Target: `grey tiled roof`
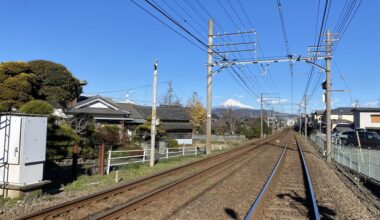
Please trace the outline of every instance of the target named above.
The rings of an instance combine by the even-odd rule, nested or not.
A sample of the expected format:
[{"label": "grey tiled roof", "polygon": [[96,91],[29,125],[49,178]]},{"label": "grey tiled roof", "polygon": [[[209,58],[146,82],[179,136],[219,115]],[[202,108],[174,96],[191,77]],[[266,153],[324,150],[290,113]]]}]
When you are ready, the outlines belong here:
[{"label": "grey tiled roof", "polygon": [[102,114],[119,115],[123,115],[123,117],[126,115],[128,115],[128,111],[109,109],[111,108],[95,108],[85,107],[83,108],[75,108],[71,109],[66,113],[71,114],[85,113],[90,114]]},{"label": "grey tiled roof", "polygon": [[339,108],[332,109],[331,113],[334,114],[338,115],[341,114],[347,115],[351,115],[353,114],[352,109],[353,111],[353,107],[337,107]]},{"label": "grey tiled roof", "polygon": [[141,113],[135,108],[136,105],[129,103],[117,103],[117,107],[122,110],[127,111],[130,113],[130,117],[134,119],[145,119]]},{"label": "grey tiled roof", "polygon": [[[159,120],[170,121],[188,121],[189,117],[187,113],[187,108],[183,107],[173,106],[174,107],[169,107],[167,106],[163,107],[159,106],[161,107],[157,107],[157,116],[161,119]],[[126,107],[128,106],[129,108],[125,109],[131,112],[131,117],[134,118],[138,118],[137,116],[139,116],[144,119],[148,118],[151,114],[152,110],[150,106],[142,106],[131,104],[128,105],[122,104],[122,106]],[[134,114],[134,111],[130,110],[134,108],[135,109],[137,113]],[[132,116],[136,115],[136,117]]]},{"label": "grey tiled roof", "polygon": [[357,111],[366,112],[380,112],[380,108],[376,108],[362,107],[356,107],[358,108],[353,108],[352,112],[353,111]]}]

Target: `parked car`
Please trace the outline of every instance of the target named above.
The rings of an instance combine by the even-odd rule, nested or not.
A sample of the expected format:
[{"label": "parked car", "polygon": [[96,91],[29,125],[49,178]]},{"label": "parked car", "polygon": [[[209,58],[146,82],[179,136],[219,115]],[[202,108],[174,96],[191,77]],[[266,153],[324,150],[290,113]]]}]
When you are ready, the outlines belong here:
[{"label": "parked car", "polygon": [[352,131],[342,131],[340,132],[336,132],[332,134],[333,141],[334,140],[339,141],[343,139],[347,139],[348,138],[348,134],[351,132],[354,132]]},{"label": "parked car", "polygon": [[[375,132],[364,131],[360,131],[358,132],[360,141],[362,147],[366,148],[370,147],[371,148],[380,148],[380,135]],[[345,145],[354,146],[358,146],[358,140],[355,131],[350,131],[348,132],[344,132],[347,137],[343,137],[343,135],[340,139],[342,144]]]}]

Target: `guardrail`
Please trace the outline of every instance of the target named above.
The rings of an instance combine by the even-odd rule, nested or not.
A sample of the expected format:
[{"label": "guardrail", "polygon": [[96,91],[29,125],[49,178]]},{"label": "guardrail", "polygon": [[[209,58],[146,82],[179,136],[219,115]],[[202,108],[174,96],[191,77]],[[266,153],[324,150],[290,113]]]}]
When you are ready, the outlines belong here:
[{"label": "guardrail", "polygon": [[[332,157],[335,162],[365,177],[366,178],[375,180],[376,182],[380,182],[380,150],[376,149],[362,148],[355,146],[354,147],[342,145],[339,141],[333,141],[332,147],[333,147]],[[310,137],[310,139],[323,153],[325,156],[325,139],[319,135],[313,134]]]},{"label": "guardrail", "polygon": [[[112,167],[125,165],[135,163],[144,163],[149,160],[150,156],[150,149],[143,149],[139,150],[135,150],[113,151],[111,149],[108,153],[106,172],[109,174]],[[182,146],[184,147],[172,148],[164,148],[161,152],[155,152],[156,159],[167,159],[176,157],[187,156],[196,156],[200,155],[205,154],[205,146],[198,146],[188,147]],[[222,150],[226,148],[225,146],[212,146],[212,150]]]}]

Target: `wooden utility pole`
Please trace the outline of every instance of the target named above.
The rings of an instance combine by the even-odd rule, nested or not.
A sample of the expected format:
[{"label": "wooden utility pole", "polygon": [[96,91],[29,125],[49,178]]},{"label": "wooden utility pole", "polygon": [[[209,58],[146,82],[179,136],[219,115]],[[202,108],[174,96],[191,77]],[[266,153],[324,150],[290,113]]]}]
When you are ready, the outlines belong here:
[{"label": "wooden utility pole", "polygon": [[157,85],[157,79],[158,75],[157,71],[158,67],[158,61],[155,61],[154,65],[153,78],[153,90],[152,105],[152,109],[151,128],[151,141],[150,160],[150,166],[153,167],[155,162],[155,146],[156,126],[156,105]]},{"label": "wooden utility pole", "polygon": [[103,142],[100,146],[99,153],[100,153],[99,157],[100,161],[100,175],[103,176],[104,176],[104,167],[105,151],[105,145]]},{"label": "wooden utility pole", "polygon": [[77,179],[77,171],[78,159],[79,149],[77,144],[75,144],[72,149],[72,179],[75,180]]},{"label": "wooden utility pole", "polygon": [[261,92],[260,101],[261,110],[260,112],[261,116],[260,123],[261,128],[260,130],[261,134],[260,132],[260,137],[262,138],[264,137],[263,132],[263,95]]},{"label": "wooden utility pole", "polygon": [[305,120],[304,118],[305,123],[304,127],[305,131],[305,139],[307,139],[307,126],[308,122],[307,113],[307,97],[305,94],[304,106]]},{"label": "wooden utility pole", "polygon": [[331,77],[330,79],[331,69],[331,34],[329,30],[328,30],[326,34],[326,86],[326,144],[327,162],[331,162],[332,153],[331,134]]},{"label": "wooden utility pole", "polygon": [[211,146],[211,132],[212,112],[212,55],[213,49],[212,51],[213,41],[213,20],[209,18],[208,25],[208,53],[207,74],[207,120],[206,133],[207,137],[206,146],[206,153],[207,155],[211,154],[212,149]]}]

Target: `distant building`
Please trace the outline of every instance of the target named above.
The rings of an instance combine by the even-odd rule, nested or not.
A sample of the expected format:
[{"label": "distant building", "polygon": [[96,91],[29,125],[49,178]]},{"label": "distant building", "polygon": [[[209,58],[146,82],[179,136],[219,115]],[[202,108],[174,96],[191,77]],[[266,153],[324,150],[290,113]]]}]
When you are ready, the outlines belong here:
[{"label": "distant building", "polygon": [[355,120],[354,121],[354,125],[355,129],[367,129],[365,130],[380,132],[380,108],[363,108],[359,107],[353,109],[352,112],[354,115]]},{"label": "distant building", "polygon": [[339,124],[339,122],[346,123],[353,123],[354,121],[354,115],[352,111],[353,109],[353,107],[340,107],[333,109],[331,112],[331,118],[332,120],[336,120]]}]

